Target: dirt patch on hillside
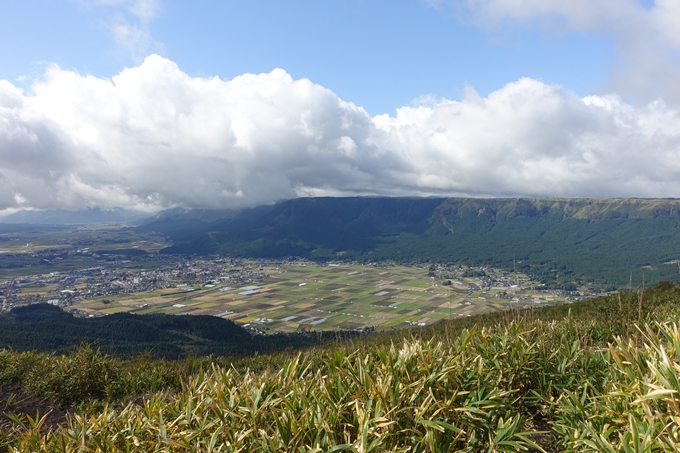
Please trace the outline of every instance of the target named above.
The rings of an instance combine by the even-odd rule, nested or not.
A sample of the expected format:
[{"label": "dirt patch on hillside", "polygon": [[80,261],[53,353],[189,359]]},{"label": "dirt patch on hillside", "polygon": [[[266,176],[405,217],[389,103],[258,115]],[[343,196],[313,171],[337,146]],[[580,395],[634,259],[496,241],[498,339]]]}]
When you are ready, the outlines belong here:
[{"label": "dirt patch on hillside", "polygon": [[0,387],[0,429],[6,430],[11,428],[15,424],[8,415],[23,416],[28,416],[34,419],[37,417],[41,418],[45,415],[44,428],[53,428],[66,425],[67,408],[51,400],[30,395],[26,390],[19,386],[14,386],[4,385]]}]

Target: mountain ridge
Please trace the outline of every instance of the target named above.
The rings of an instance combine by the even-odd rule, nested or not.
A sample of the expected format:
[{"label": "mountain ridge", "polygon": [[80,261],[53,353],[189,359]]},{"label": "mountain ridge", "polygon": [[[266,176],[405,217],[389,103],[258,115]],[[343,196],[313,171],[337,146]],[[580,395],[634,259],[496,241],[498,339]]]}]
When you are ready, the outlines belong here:
[{"label": "mountain ridge", "polygon": [[680,257],[680,199],[493,198],[384,198],[380,197],[326,198],[317,197],[286,200],[242,216],[238,213],[232,218],[214,222],[198,234],[173,235],[172,226],[166,225],[164,230],[176,244],[163,253],[212,254],[257,258],[296,256],[322,260],[349,259],[362,261],[391,260],[402,262],[444,261],[509,268],[519,263],[520,270],[539,276],[544,283],[571,286],[594,282],[607,286],[625,284],[631,271],[641,278],[644,266],[654,267],[645,273],[652,282],[677,278],[677,269],[663,265]]}]

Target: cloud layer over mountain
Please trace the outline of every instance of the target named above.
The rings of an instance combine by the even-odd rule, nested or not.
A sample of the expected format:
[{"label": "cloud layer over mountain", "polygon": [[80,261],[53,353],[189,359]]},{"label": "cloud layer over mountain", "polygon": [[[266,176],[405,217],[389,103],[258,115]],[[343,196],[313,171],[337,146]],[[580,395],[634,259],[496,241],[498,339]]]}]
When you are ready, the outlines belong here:
[{"label": "cloud layer over mountain", "polygon": [[176,205],[213,208],[250,206],[298,196],[371,194],[404,195],[680,197],[680,111],[659,101],[638,108],[614,96],[579,97],[559,87],[526,78],[509,84],[483,98],[470,89],[462,101],[432,100],[423,105],[403,107],[393,116],[370,117],[362,108],[338,98],[333,92],[306,79],[295,80],[282,69],[259,75],[246,74],[231,80],[189,77],[172,62],[156,55],[108,80],[82,75],[52,66],[27,94],[7,81],[0,81],[0,209],[28,207],[39,208],[128,207],[154,209]]}]

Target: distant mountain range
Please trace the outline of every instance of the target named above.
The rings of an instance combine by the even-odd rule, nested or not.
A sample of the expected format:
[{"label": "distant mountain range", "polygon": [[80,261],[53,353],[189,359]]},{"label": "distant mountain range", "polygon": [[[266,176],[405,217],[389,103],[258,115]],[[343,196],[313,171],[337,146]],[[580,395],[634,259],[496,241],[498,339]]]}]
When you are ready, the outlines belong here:
[{"label": "distant mountain range", "polygon": [[17,212],[0,218],[0,223],[7,224],[44,224],[57,225],[80,224],[108,224],[133,223],[141,221],[149,217],[149,214],[139,211],[116,208],[109,210],[102,210],[96,207],[78,211],[60,210],[22,210]]},{"label": "distant mountain range", "polygon": [[611,287],[629,282],[631,272],[636,283],[644,277],[649,282],[679,279],[677,260],[680,256],[680,199],[502,199],[421,198],[302,198],[284,201],[271,206],[233,211],[173,211],[149,220],[139,229],[161,231],[176,243],[164,253],[213,254],[248,257],[271,257],[298,256],[324,260],[353,259],[362,261],[389,260],[400,262],[422,262],[431,261],[487,265],[531,273],[547,284],[568,287],[589,282]]},{"label": "distant mountain range", "polygon": [[22,211],[0,219],[0,229],[19,224],[51,224],[136,223],[138,231],[157,231],[169,237],[175,245],[162,251],[168,253],[265,258],[296,256],[320,260],[354,260],[366,262],[384,260],[406,263],[439,262],[490,266],[527,272],[546,284],[570,288],[590,282],[607,289],[628,283],[631,275],[636,283],[644,279],[649,283],[678,279],[680,251],[680,199],[505,199],[353,197],[349,198],[300,198],[254,208],[231,210],[168,209],[150,217],[142,213],[120,209],[106,211],[95,208],[84,211]]}]

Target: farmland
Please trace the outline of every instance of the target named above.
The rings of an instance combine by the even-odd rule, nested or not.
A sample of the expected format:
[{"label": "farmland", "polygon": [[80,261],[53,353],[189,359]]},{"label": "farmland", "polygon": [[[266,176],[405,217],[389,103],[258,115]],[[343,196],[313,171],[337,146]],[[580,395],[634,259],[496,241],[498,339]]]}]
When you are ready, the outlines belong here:
[{"label": "farmland", "polygon": [[418,267],[341,264],[322,266],[307,262],[273,262],[257,267],[258,263],[249,263],[267,277],[258,282],[246,285],[232,285],[225,283],[202,285],[179,284],[173,288],[79,301],[73,307],[95,316],[120,312],[129,312],[141,314],[162,313],[181,315],[215,315],[257,328],[266,333],[306,330],[324,330],[374,328],[380,330],[417,325],[427,325],[445,318],[463,317],[535,303],[546,305],[565,301],[545,292],[532,294],[531,283],[523,276],[524,285],[517,286],[508,284],[511,278],[499,271],[487,270],[487,281],[504,281],[507,286],[487,286],[477,277],[462,277],[450,280],[432,277],[427,268]]},{"label": "farmland", "polygon": [[0,234],[0,289],[3,309],[8,310],[15,306],[49,302],[81,316],[95,317],[122,312],[141,314],[208,315],[229,319],[260,333],[291,332],[303,330],[374,329],[379,330],[431,324],[442,319],[453,319],[520,306],[549,305],[592,295],[587,285],[575,291],[550,290],[530,280],[527,275],[485,267],[469,267],[459,263],[402,266],[387,261],[370,263],[350,261],[324,264],[302,259],[261,260],[236,258],[171,255],[157,252],[166,244],[161,236],[124,227],[59,227],[22,231],[7,230]]},{"label": "farmland", "polygon": [[[124,226],[53,226],[33,225],[24,227],[0,224],[0,279],[11,279],[56,272],[71,272],[91,266],[94,261],[93,254],[98,254],[101,261],[106,261],[107,256],[119,253],[134,254],[138,256],[156,252],[166,245],[162,237],[151,233],[139,234]],[[118,267],[129,267],[118,264]]]}]

